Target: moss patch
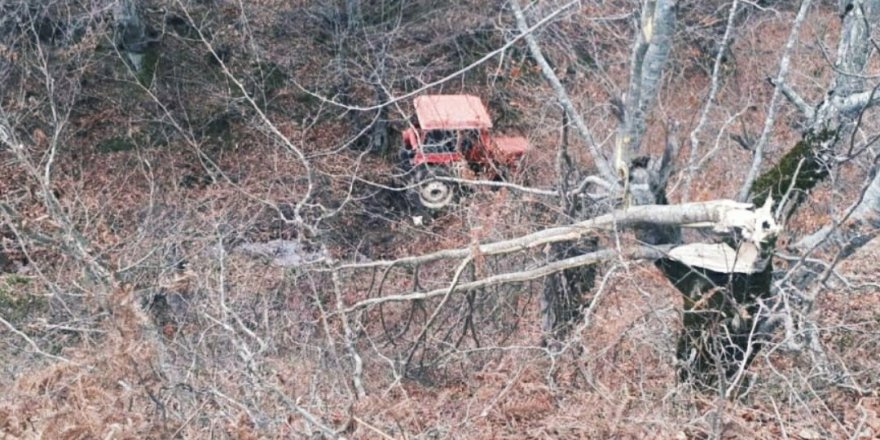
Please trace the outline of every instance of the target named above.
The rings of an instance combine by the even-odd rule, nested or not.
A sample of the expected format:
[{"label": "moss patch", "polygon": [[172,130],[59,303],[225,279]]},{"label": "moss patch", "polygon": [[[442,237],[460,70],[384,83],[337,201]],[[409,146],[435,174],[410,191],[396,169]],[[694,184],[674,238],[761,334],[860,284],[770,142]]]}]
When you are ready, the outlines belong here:
[{"label": "moss patch", "polygon": [[128,136],[116,136],[111,138],[105,139],[99,142],[96,146],[97,151],[103,153],[107,153],[134,150],[137,146],[135,140]]},{"label": "moss patch", "polygon": [[254,67],[254,76],[257,80],[259,90],[264,96],[268,97],[285,85],[288,79],[288,75],[278,64],[270,62],[259,62]]},{"label": "moss patch", "polygon": [[[818,133],[808,132],[803,137],[790,151],[783,156],[779,163],[758,177],[752,187],[753,202],[757,206],[761,206],[771,194],[777,203],[792,185],[792,179],[797,171],[793,189],[800,194],[804,194],[815,187],[818,183],[828,175],[827,169],[821,158],[822,146],[838,135],[836,131],[827,129]],[[802,201],[804,197],[794,197],[797,203]],[[798,165],[803,162],[798,171]]]},{"label": "moss patch", "polygon": [[150,45],[147,49],[142,58],[140,67],[137,73],[137,81],[143,86],[147,88],[151,86],[156,73],[156,71],[160,57],[160,50],[158,45]]},{"label": "moss patch", "polygon": [[17,275],[8,275],[0,278],[0,314],[8,321],[14,324],[23,320],[35,314],[44,312],[48,306],[48,302],[45,297],[34,295],[30,292],[30,279]]}]

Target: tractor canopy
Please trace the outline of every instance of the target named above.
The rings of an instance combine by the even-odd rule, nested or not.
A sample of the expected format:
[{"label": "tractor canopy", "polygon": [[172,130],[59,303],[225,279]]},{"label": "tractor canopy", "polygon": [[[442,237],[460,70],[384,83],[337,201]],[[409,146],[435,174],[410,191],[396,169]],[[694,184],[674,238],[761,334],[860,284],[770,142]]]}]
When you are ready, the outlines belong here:
[{"label": "tractor canopy", "polygon": [[421,129],[430,130],[442,129],[447,130],[482,129],[492,128],[492,124],[489,114],[479,97],[468,95],[428,95],[417,97],[414,101],[414,106]]}]

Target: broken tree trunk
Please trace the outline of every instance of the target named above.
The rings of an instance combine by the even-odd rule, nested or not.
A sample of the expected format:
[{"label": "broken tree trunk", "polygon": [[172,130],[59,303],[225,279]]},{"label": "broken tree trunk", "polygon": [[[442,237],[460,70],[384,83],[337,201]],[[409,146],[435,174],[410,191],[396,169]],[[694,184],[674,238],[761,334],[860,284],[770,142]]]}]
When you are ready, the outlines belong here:
[{"label": "broken tree trunk", "polygon": [[[676,353],[679,363],[679,378],[683,381],[693,383],[702,389],[712,390],[721,385],[723,390],[728,389],[727,382],[736,380],[739,372],[744,371],[760,348],[755,333],[762,302],[768,295],[772,278],[772,267],[769,263],[769,249],[763,249],[759,257],[765,261],[758,265],[751,265],[750,270],[724,272],[705,267],[694,259],[685,263],[672,258],[661,259],[656,264],[679,291],[683,294],[682,329],[678,339]],[[719,253],[737,259],[739,253],[735,251]]]},{"label": "broken tree trunk", "polygon": [[782,225],[805,198],[810,190],[827,175],[827,166],[824,159],[837,133],[826,131],[818,134],[809,133],[774,166],[762,174],[752,187],[752,201],[763,204],[762,213],[756,217],[756,229],[765,229],[764,236],[748,241],[735,234],[726,238],[725,242],[714,245],[700,244],[682,246],[670,252],[671,258],[660,259],[656,265],[684,296],[682,316],[683,327],[677,346],[680,378],[705,389],[718,389],[729,396],[754,357],[767,339],[765,320],[774,296],[772,287],[773,269],[771,256],[775,246],[775,213],[782,213]]},{"label": "broken tree trunk", "polygon": [[[719,384],[723,385],[742,371],[757,351],[751,337],[762,299],[769,293],[772,270],[769,257],[773,242],[773,236],[778,230],[771,213],[772,201],[759,210],[743,212],[735,218],[731,217],[711,225],[718,231],[726,233],[726,242],[677,245],[681,240],[681,226],[675,225],[645,224],[635,230],[639,239],[650,244],[676,244],[665,257],[655,261],[656,265],[683,296],[682,329],[678,339],[676,354],[679,361],[679,376],[683,381],[692,382],[703,389],[710,389]],[[666,204],[666,186],[662,176],[668,175],[668,171],[656,172],[651,160],[643,158],[632,162],[629,172],[632,201],[638,203],[653,202],[659,204]],[[667,147],[666,156],[673,156],[672,149]]]}]

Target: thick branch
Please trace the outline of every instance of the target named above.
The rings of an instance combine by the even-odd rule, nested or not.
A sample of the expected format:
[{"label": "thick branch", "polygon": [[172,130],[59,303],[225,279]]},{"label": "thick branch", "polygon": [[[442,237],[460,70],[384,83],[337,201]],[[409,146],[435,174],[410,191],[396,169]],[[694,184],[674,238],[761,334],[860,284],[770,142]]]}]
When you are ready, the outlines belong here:
[{"label": "thick branch", "polygon": [[843,19],[843,23],[835,66],[836,73],[828,89],[839,96],[847,96],[862,89],[864,80],[861,76],[867,65],[872,48],[871,37],[871,24],[876,24],[880,18],[880,0],[854,0],[848,3],[852,6]]},{"label": "thick branch", "polygon": [[675,27],[676,11],[676,0],[647,0],[643,10],[640,33],[634,50],[630,75],[630,82],[624,116],[623,138],[619,145],[626,147],[626,155],[633,156],[638,153],[642,136],[646,128],[646,116],[654,102],[659,91],[659,84],[672,44],[672,35]]},{"label": "thick branch", "polygon": [[812,120],[815,116],[815,109],[801,97],[794,89],[784,82],[777,84],[770,78],[770,83],[779,88],[784,97],[800,111],[808,120]]},{"label": "thick branch", "polygon": [[866,91],[852,94],[844,98],[836,98],[831,101],[833,105],[837,108],[840,113],[845,114],[853,114],[857,113],[866,107],[870,107],[876,105],[880,105],[880,93],[876,93],[876,89]]},{"label": "thick branch", "polygon": [[[500,255],[534,248],[552,243],[576,240],[588,233],[597,229],[616,227],[629,227],[647,224],[662,225],[698,225],[710,227],[721,224],[729,226],[732,222],[728,219],[748,217],[752,205],[728,200],[718,200],[677,205],[647,205],[635,206],[569,225],[550,228],[519,237],[480,245],[477,251],[484,255]],[[447,249],[424,255],[408,257],[395,260],[382,260],[365,263],[342,265],[337,269],[360,269],[398,265],[416,265],[444,259],[464,258],[470,256],[472,251],[471,246],[457,249]]]}]

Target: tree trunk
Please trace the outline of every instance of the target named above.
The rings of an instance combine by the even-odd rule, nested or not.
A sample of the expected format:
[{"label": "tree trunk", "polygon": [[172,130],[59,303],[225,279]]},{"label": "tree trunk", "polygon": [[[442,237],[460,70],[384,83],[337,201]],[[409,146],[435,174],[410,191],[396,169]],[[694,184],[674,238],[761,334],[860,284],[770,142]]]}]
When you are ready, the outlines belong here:
[{"label": "tree trunk", "polygon": [[[567,269],[548,276],[544,279],[543,293],[540,301],[542,327],[545,337],[545,345],[550,337],[559,341],[566,336],[574,324],[579,321],[582,315],[582,309],[589,303],[586,299],[594,284],[596,271],[595,266],[591,265]],[[551,245],[548,257],[548,261],[558,261],[590,253],[598,249],[598,240],[592,236],[575,243],[555,243]]]},{"label": "tree trunk", "polygon": [[679,376],[682,381],[692,382],[700,388],[711,390],[721,385],[728,390],[727,382],[736,380],[738,373],[745,370],[761,347],[755,331],[758,326],[761,303],[769,298],[772,275],[772,266],[768,261],[764,270],[754,274],[719,273],[705,269],[686,265],[671,259],[661,259],[656,264],[684,297],[682,316],[683,328],[678,340],[676,354],[679,361]]},{"label": "tree trunk", "polygon": [[157,40],[152,36],[152,32],[148,24],[141,15],[136,3],[132,0],[122,0],[117,5],[114,11],[115,25],[116,25],[115,40],[117,47],[126,57],[137,77],[138,82],[147,87],[151,84],[154,74],[155,67],[158,61],[159,50],[156,44]]}]

